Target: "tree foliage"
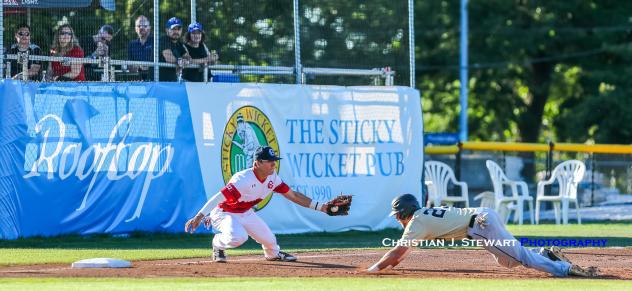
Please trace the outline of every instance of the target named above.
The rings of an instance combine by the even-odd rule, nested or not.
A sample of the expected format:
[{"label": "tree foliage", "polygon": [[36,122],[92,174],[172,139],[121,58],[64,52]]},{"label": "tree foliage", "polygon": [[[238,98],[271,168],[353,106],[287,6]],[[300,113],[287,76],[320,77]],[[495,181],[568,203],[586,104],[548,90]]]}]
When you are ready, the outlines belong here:
[{"label": "tree foliage", "polygon": [[[565,142],[632,143],[632,109],[630,95],[632,88],[626,76],[630,69],[626,62],[630,60],[630,43],[632,35],[632,20],[629,14],[632,3],[617,1],[529,1],[525,0],[499,1],[469,1],[470,31],[469,38],[470,70],[468,115],[470,138],[495,141],[511,140],[529,142],[543,142],[548,140]],[[418,28],[417,43],[432,53],[428,59],[436,69],[419,72],[422,76],[420,87],[423,93],[426,117],[429,122],[426,129],[457,131],[458,95],[458,55],[442,63],[439,56],[452,55],[447,51],[458,45],[459,12],[445,7],[458,8],[459,0],[439,5],[417,5],[417,14],[442,15],[436,18],[450,19],[451,26],[443,27],[438,21],[441,32],[427,34]],[[422,54],[417,62],[423,64],[426,56]],[[446,36],[442,39],[435,38],[438,33]],[[426,47],[428,43],[433,43],[435,47]]]}]

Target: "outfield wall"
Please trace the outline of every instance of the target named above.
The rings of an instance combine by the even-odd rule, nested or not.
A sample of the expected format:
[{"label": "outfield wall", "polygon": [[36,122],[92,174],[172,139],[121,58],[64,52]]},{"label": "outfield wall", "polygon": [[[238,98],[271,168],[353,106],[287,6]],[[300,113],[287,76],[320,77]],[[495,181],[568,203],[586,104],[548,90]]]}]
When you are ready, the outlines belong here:
[{"label": "outfield wall", "polygon": [[352,211],[348,217],[331,217],[292,204],[277,193],[257,205],[258,213],[276,233],[293,233],[313,231],[375,230],[396,225],[395,221],[387,216],[392,198],[402,192],[421,194],[421,174],[423,155],[423,133],[419,92],[406,87],[350,87],[258,84],[186,83],[28,83],[7,80],[1,81],[0,124],[0,238],[9,239],[39,235],[110,233],[137,231],[181,232],[185,221],[196,213],[206,200],[224,185],[233,173],[251,165],[253,149],[260,145],[269,145],[280,151],[279,175],[293,188],[321,202],[341,193],[355,194]]}]

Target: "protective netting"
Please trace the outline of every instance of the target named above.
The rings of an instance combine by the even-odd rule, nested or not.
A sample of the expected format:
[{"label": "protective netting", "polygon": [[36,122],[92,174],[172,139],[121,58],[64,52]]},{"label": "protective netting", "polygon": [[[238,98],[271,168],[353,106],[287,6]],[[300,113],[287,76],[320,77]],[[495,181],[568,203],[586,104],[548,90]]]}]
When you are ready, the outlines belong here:
[{"label": "protective netting", "polygon": [[[301,2],[301,54],[303,58],[303,66],[311,67],[360,68],[365,69],[389,67],[396,72],[395,79],[395,84],[402,85],[408,85],[409,72],[408,49],[408,16],[407,1],[322,1],[310,0]],[[335,83],[343,81],[334,76],[315,75],[310,82]],[[357,80],[363,77],[348,77],[345,81]]]},{"label": "protective netting", "polygon": [[[39,0],[28,6],[19,1],[4,1],[4,32],[3,43],[6,51],[11,54],[11,47],[27,38],[32,47],[40,47],[39,51],[30,51],[31,63],[34,55],[69,57],[83,57],[92,59],[92,64],[84,64],[83,79],[96,81],[113,79],[117,81],[138,80],[153,80],[154,74],[151,64],[142,65],[117,61],[153,61],[153,35],[158,30],[160,62],[177,63],[160,56],[170,36],[197,45],[196,33],[202,32],[201,48],[195,46],[187,50],[188,54],[218,55],[217,62],[208,61],[212,68],[206,77],[198,64],[189,65],[194,78],[206,78],[225,82],[246,81],[288,83],[297,83],[297,76],[307,83],[352,85],[385,84],[384,71],[366,75],[341,72],[322,74],[318,71],[310,73],[309,68],[329,68],[370,70],[388,67],[395,72],[394,85],[408,85],[409,60],[407,1],[374,2],[356,1],[298,1],[299,24],[300,68],[305,68],[306,75],[297,75],[293,0],[256,1],[252,0],[222,1],[159,1],[158,23],[154,23],[154,0],[99,1],[79,0],[65,0],[55,1]],[[35,62],[41,67],[38,73],[29,77],[33,80],[43,80],[43,71],[59,70],[60,66],[70,69],[74,60],[60,59],[55,68],[49,67],[49,60]],[[60,40],[69,32],[72,43],[81,47],[82,53],[61,48]],[[3,72],[1,77],[13,77],[23,69],[14,59],[10,73]],[[101,56],[109,56],[112,67],[104,65]],[[78,80],[74,74],[63,72],[65,79]],[[188,29],[194,18],[200,25]],[[181,31],[173,35],[170,28]],[[180,22],[171,21],[173,17],[179,18]],[[161,73],[176,68],[164,68]],[[185,70],[184,79],[190,81]],[[31,28],[19,27],[25,23]],[[104,72],[114,75],[103,77]],[[19,33],[31,35],[22,37]],[[106,71],[113,68],[114,73]]]}]

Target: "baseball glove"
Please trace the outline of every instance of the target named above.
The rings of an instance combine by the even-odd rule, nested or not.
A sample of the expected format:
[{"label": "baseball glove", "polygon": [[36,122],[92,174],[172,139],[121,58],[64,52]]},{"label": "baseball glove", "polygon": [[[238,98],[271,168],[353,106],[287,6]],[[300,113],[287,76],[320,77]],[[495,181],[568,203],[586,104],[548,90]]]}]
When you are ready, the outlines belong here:
[{"label": "baseball glove", "polygon": [[326,213],[330,216],[337,216],[348,215],[351,206],[352,200],[352,195],[343,195],[341,194],[325,204]]}]

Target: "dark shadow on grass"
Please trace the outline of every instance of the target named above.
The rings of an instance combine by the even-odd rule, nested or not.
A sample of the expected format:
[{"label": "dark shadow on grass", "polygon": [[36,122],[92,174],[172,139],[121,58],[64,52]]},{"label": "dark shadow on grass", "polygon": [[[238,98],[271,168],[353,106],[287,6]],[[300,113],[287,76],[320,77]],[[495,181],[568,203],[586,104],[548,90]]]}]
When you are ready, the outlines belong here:
[{"label": "dark shadow on grass", "polygon": [[445,269],[439,270],[412,268],[406,268],[399,271],[421,272],[436,273],[443,273],[447,274],[454,273],[462,273],[467,274],[465,273],[478,274],[484,273],[489,274],[501,274],[499,273],[494,271],[490,271],[475,269]]},{"label": "dark shadow on grass", "polygon": [[[69,249],[111,249],[124,250],[147,249],[185,249],[210,248],[212,234],[160,233],[133,232],[123,237],[114,237],[110,235],[68,235],[49,237],[38,237],[22,238],[14,240],[0,240],[0,250],[4,248],[46,248]],[[351,231],[334,233],[328,232],[299,234],[277,235],[277,239],[282,248],[287,249],[306,250],[311,249],[334,248],[338,249],[355,248],[382,247],[381,242],[386,237],[396,239],[401,236],[401,229],[388,229],[375,232]],[[239,247],[240,250],[261,250],[261,246],[250,238],[245,244]]]},{"label": "dark shadow on grass", "polygon": [[260,265],[279,266],[289,267],[294,268],[312,268],[333,269],[356,269],[356,266],[345,265],[339,264],[324,263],[308,262],[298,261],[296,262],[273,262],[259,263]]},{"label": "dark shadow on grass", "polygon": [[[212,234],[158,233],[134,232],[125,237],[114,237],[110,235],[69,235],[50,237],[39,237],[23,238],[15,240],[0,240],[0,249],[11,248],[44,248],[71,249],[108,249],[125,250],[148,249],[189,249],[210,248]],[[356,231],[339,232],[335,233],[327,232],[284,235],[277,235],[278,245],[287,250],[334,249],[370,248],[378,248],[383,247],[382,242],[385,237],[396,241],[401,235],[402,229],[386,229],[385,230],[372,232]],[[632,247],[632,238],[628,237],[560,237],[526,236],[526,238],[533,240],[552,240],[556,239],[593,240],[605,239],[607,247],[617,246]],[[244,250],[261,250],[261,246],[251,239],[237,249]]]},{"label": "dark shadow on grass", "polygon": [[626,279],[621,277],[613,275],[599,275],[599,276],[592,278],[585,278],[588,279],[608,279],[621,280]]},{"label": "dark shadow on grass", "polygon": [[[449,275],[451,273],[474,274],[492,274],[499,275],[508,274],[509,277],[511,274],[490,270],[484,270],[462,269],[436,270],[424,269],[415,269],[408,268],[400,271],[424,272],[433,273],[440,273]],[[580,277],[572,276],[566,278],[579,279],[616,279],[618,280],[625,279],[618,276],[610,275],[598,275],[600,276],[590,278],[584,277]],[[558,277],[551,276],[551,279],[555,279]]]}]

